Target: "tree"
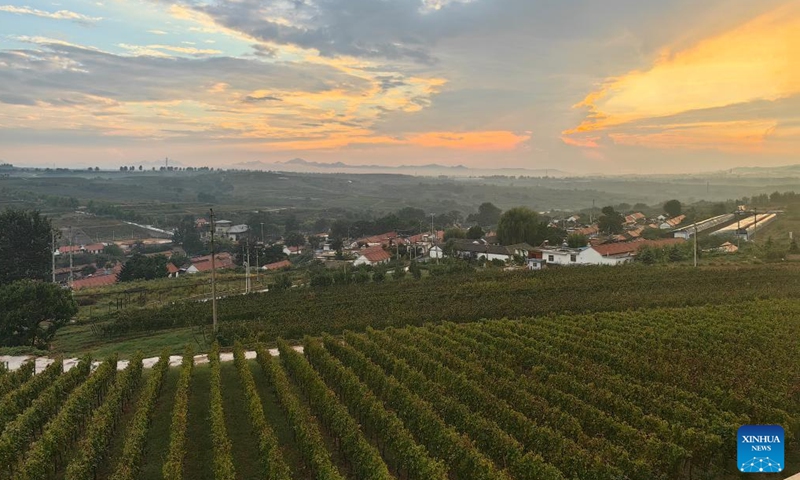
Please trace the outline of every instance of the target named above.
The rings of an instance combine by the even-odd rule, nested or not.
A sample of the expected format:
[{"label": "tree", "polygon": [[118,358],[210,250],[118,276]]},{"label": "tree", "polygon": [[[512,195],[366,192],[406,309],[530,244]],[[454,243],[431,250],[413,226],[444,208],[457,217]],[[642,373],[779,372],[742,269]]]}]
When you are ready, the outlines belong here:
[{"label": "tree", "polygon": [[323,238],[319,236],[313,235],[308,238],[308,241],[312,249],[316,250],[320,248],[323,244]]},{"label": "tree", "polygon": [[530,244],[535,245],[542,243],[547,237],[548,233],[546,221],[542,220],[538,214],[532,210],[526,207],[515,207],[503,213],[499,220],[497,232],[499,242],[503,245],[508,245],[526,242]]},{"label": "tree", "polygon": [[409,267],[409,271],[413,277],[413,278],[418,280],[422,277],[422,272],[417,261],[412,261]]},{"label": "tree", "polygon": [[285,219],[284,226],[284,233],[287,235],[293,232],[296,232],[300,230],[300,225],[295,215],[291,214]]},{"label": "tree", "polygon": [[118,281],[123,282],[138,280],[149,280],[166,277],[168,276],[167,266],[167,258],[162,255],[157,255],[152,257],[148,257],[140,254],[134,254],[123,266],[118,276]]},{"label": "tree", "polygon": [[385,281],[386,271],[382,266],[379,266],[374,269],[372,277],[373,281],[379,283]]},{"label": "tree", "polygon": [[496,225],[500,219],[502,210],[489,202],[485,202],[479,206],[477,214],[470,214],[467,220],[478,224],[484,226]]},{"label": "tree", "polygon": [[618,234],[623,231],[624,217],[611,206],[606,206],[601,210],[602,214],[598,221],[598,226],[600,231],[611,235]]},{"label": "tree", "polygon": [[47,278],[51,268],[51,247],[53,227],[49,219],[36,211],[9,209],[0,213],[0,284],[5,284],[24,279],[43,280]]},{"label": "tree", "polygon": [[292,232],[287,234],[285,241],[286,245],[291,246],[297,246],[297,247],[305,245],[306,241],[305,237],[301,234],[297,232]]},{"label": "tree", "polygon": [[637,262],[643,263],[647,265],[651,265],[658,262],[658,255],[654,248],[648,246],[644,246],[638,250],[635,258]]},{"label": "tree", "polygon": [[467,230],[466,237],[468,239],[479,239],[483,237],[485,233],[482,227],[477,225],[471,227]]},{"label": "tree", "polygon": [[77,312],[77,306],[69,291],[51,283],[45,283],[28,280],[22,280],[6,285],[0,286],[0,346],[30,346],[40,348],[46,348],[58,329],[66,324]]},{"label": "tree", "polygon": [[111,244],[104,247],[103,254],[107,255],[111,257],[120,258],[124,257],[124,252],[120,246],[115,244]]},{"label": "tree", "polygon": [[800,248],[797,243],[796,239],[793,238],[790,243],[790,245],[788,251],[789,253],[794,254],[800,253]]},{"label": "tree", "polygon": [[567,245],[571,248],[580,248],[585,247],[588,243],[589,238],[585,235],[576,233],[572,233],[567,238]]},{"label": "tree", "polygon": [[663,209],[670,217],[674,217],[680,215],[682,211],[682,205],[680,201],[674,199],[668,201],[663,205]]},{"label": "tree", "polygon": [[188,255],[195,255],[205,253],[205,246],[201,239],[192,216],[184,216],[173,235],[173,244],[181,246]]},{"label": "tree", "polygon": [[450,239],[463,239],[467,236],[464,230],[457,228],[450,228],[444,231],[444,240],[446,241]]}]

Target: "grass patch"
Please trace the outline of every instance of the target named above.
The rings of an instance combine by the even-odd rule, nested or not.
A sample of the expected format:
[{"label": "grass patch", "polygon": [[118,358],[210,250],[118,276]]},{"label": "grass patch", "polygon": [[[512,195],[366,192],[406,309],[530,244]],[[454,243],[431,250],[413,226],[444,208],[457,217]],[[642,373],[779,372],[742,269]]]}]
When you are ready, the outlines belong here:
[{"label": "grass patch", "polygon": [[193,374],[190,391],[186,448],[187,452],[184,469],[184,478],[195,480],[213,480],[213,447],[211,435],[209,415],[210,395],[210,369],[207,365],[196,365]]},{"label": "grass patch", "polygon": [[167,373],[153,414],[153,418],[148,432],[146,442],[147,450],[142,460],[141,470],[139,474],[139,479],[149,479],[160,480],[162,476],[162,467],[169,448],[172,407],[177,386],[177,381],[180,374],[180,368],[170,368]]},{"label": "grass patch", "polygon": [[69,325],[59,330],[52,343],[51,354],[57,353],[69,357],[80,357],[86,354],[90,354],[96,358],[105,358],[115,353],[119,354],[120,359],[129,359],[138,351],[142,351],[145,358],[159,356],[166,347],[172,355],[182,355],[185,345],[190,344],[200,350],[205,351],[208,347],[204,345],[198,345],[198,341],[203,342],[202,336],[194,336],[192,327],[174,329],[153,333],[145,333],[114,339],[100,336],[93,333],[90,325]]}]

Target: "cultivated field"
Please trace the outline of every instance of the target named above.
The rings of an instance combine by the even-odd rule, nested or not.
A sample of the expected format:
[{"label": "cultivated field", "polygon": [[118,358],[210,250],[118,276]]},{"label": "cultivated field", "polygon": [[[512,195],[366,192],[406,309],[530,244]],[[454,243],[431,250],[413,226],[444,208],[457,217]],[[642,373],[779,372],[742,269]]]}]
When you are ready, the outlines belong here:
[{"label": "cultivated field", "polygon": [[380,330],[304,339],[302,354],[279,341],[279,359],[260,349],[257,360],[247,360],[238,346],[234,362],[220,364],[216,348],[210,354],[211,363],[195,366],[188,351],[182,367],[169,369],[166,356],[152,369],[142,370],[136,360],[118,373],[110,360],[91,373],[86,362],[62,374],[59,362],[33,377],[29,366],[0,376],[0,461],[2,478],[27,479],[63,478],[310,479],[693,479],[736,478],[736,428],[745,423],[777,423],[786,427],[789,462],[786,473],[800,469],[796,451],[800,422],[800,369],[795,341],[800,335],[800,302],[780,299],[731,306],[710,306],[489,321]]}]

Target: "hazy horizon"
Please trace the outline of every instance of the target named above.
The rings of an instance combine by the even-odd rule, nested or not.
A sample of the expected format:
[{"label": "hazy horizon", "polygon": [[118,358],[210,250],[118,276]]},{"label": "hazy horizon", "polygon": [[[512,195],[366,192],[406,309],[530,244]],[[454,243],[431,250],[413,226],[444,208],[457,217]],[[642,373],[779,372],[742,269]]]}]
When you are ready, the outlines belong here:
[{"label": "hazy horizon", "polygon": [[482,169],[556,169],[576,175],[656,174],[713,172],[738,167],[781,166],[799,163],[800,139],[800,0],[713,0],[700,5],[684,0],[551,3],[527,0],[356,0],[212,1],[190,0],[92,1],[0,1],[0,16],[5,28],[0,45],[0,160],[19,165],[114,168],[120,165],[155,165],[166,157],[184,165],[224,167],[251,162],[278,163],[299,157],[311,162],[385,166],[434,164]]}]

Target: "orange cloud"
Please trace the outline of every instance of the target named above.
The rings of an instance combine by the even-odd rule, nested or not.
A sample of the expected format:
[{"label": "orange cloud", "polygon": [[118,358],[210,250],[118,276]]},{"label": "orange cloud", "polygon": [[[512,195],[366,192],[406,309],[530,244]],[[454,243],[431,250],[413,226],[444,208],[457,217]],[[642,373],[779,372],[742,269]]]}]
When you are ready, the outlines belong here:
[{"label": "orange cloud", "polygon": [[506,131],[475,131],[462,133],[450,132],[429,132],[410,136],[408,140],[411,144],[424,147],[432,147],[471,150],[495,150],[502,151],[513,150],[521,143],[527,141],[530,137],[529,132],[521,135]]},{"label": "orange cloud", "polygon": [[622,132],[609,133],[609,138],[616,144],[642,146],[667,149],[672,148],[716,149],[734,152],[747,152],[756,153],[762,151],[769,136],[777,127],[776,122],[768,120],[711,122],[682,125],[670,125],[660,126],[657,132],[628,133]]},{"label": "orange cloud", "polygon": [[586,146],[595,141],[587,133],[613,132],[616,143],[643,142],[650,139],[661,148],[676,145],[704,148],[713,148],[713,138],[733,149],[750,145],[759,138],[763,141],[763,124],[755,119],[737,119],[745,122],[726,132],[715,130],[732,127],[730,123],[720,122],[715,125],[699,125],[678,130],[665,126],[663,132],[639,132],[635,123],[697,110],[722,107],[760,100],[777,100],[800,93],[800,10],[800,0],[791,0],[780,8],[760,16],[730,31],[702,41],[693,47],[674,53],[666,50],[649,70],[633,71],[620,77],[609,79],[603,87],[591,93],[574,107],[588,109],[587,117],[577,127],[564,131],[565,144]]}]

